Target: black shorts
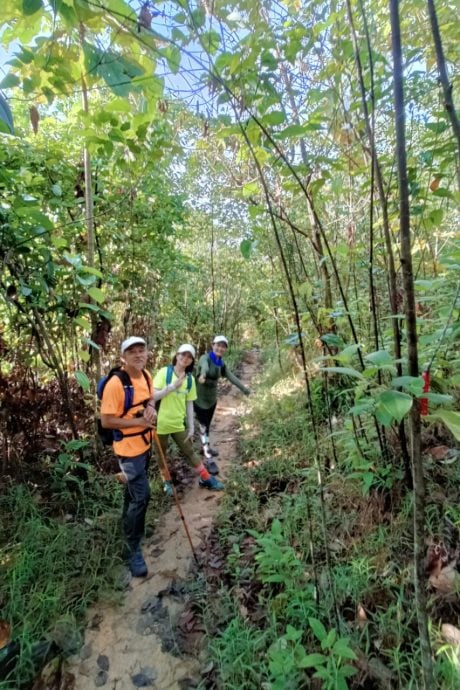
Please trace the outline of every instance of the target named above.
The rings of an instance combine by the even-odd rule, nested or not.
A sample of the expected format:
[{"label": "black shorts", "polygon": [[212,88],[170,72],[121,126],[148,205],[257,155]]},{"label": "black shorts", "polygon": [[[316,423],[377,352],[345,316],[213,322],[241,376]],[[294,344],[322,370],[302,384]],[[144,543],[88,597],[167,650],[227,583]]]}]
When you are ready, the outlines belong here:
[{"label": "black shorts", "polygon": [[209,433],[209,429],[217,404],[217,402],[209,408],[205,409],[200,407],[194,401],[194,408],[196,416],[200,424],[206,427],[206,432]]}]

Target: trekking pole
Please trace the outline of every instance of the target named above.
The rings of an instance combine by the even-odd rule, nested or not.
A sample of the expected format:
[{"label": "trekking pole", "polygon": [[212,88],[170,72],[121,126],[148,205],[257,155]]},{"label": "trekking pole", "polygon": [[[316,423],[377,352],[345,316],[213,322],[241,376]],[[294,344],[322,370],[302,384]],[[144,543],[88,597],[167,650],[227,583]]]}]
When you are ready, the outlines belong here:
[{"label": "trekking pole", "polygon": [[183,524],[192,552],[195,561],[198,567],[200,564],[194,548],[188,527],[178,497],[175,487],[172,482],[172,479],[166,459],[158,437],[157,431],[153,429],[153,434],[158,450],[161,462],[165,480],[170,482],[177,509]]}]

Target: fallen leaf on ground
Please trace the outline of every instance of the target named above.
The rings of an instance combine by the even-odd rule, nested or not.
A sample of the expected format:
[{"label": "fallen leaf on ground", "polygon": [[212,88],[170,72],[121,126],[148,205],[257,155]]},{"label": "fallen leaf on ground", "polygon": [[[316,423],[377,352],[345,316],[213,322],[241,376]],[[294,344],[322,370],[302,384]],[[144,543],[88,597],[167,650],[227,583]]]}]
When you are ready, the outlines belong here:
[{"label": "fallen leaf on ground", "polygon": [[362,629],[363,628],[365,627],[368,621],[367,615],[362,605],[358,603],[356,618],[358,627]]},{"label": "fallen leaf on ground", "polygon": [[430,575],[429,582],[435,589],[443,593],[450,593],[456,591],[460,585],[460,575],[456,568],[456,561],[453,561],[445,567],[437,574]]},{"label": "fallen leaf on ground", "polygon": [[4,648],[10,641],[11,628],[8,622],[4,620],[0,620],[0,649]]},{"label": "fallen leaf on ground", "polygon": [[441,634],[445,641],[452,645],[456,645],[460,646],[460,630],[453,625],[445,623],[447,624],[442,624],[441,629]]},{"label": "fallen leaf on ground", "polygon": [[426,453],[430,455],[433,459],[438,460],[442,460],[446,457],[450,450],[449,446],[441,445],[442,446],[437,446],[427,449]]},{"label": "fallen leaf on ground", "polygon": [[449,560],[449,555],[445,545],[441,543],[439,544],[430,544],[427,551],[426,562],[426,571],[430,577],[436,577],[447,564]]}]

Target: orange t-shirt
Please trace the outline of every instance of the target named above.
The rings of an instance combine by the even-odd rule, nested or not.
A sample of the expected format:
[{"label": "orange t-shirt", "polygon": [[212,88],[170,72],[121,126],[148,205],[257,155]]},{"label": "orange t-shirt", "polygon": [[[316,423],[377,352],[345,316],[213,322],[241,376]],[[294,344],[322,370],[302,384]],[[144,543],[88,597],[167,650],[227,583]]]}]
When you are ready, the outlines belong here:
[{"label": "orange t-shirt", "polygon": [[[148,428],[134,426],[121,430],[123,433],[132,434],[139,432],[145,432],[144,436],[128,436],[119,441],[114,441],[113,448],[116,455],[128,457],[133,457],[141,454],[147,451],[150,447],[152,440],[152,435]],[[121,417],[123,413],[125,397],[123,386],[119,378],[115,374],[107,382],[104,388],[101,406],[101,414],[113,415]],[[134,391],[133,398],[134,405],[123,418],[127,419],[131,419],[135,417],[137,412],[142,412],[144,408],[142,402],[153,397],[153,387],[151,375],[146,371],[151,386],[150,390],[143,374],[136,378],[131,378]]]}]

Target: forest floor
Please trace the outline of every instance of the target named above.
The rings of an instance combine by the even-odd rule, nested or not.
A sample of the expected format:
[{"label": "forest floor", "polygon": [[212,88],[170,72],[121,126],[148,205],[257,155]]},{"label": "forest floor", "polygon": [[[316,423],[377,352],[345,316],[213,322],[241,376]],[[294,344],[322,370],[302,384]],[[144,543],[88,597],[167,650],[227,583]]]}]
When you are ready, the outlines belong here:
[{"label": "forest floor", "polygon": [[[200,657],[197,631],[192,633],[193,643],[181,641],[181,629],[187,631],[187,621],[179,629],[178,624],[186,611],[185,603],[188,590],[199,573],[191,574],[194,565],[193,556],[175,504],[172,500],[169,510],[160,517],[153,535],[144,542],[144,553],[149,571],[147,578],[130,580],[124,595],[122,605],[118,607],[96,605],[88,611],[84,645],[79,654],[68,659],[66,665],[68,685],[78,690],[104,686],[112,690],[130,690],[134,687],[151,687],[163,690],[187,690],[196,687],[194,680],[199,674],[204,659]],[[224,481],[237,452],[239,417],[243,405],[241,393],[234,387],[226,386],[220,398],[212,431],[212,442],[219,450],[220,478]],[[181,496],[181,504],[194,546],[201,562],[206,563],[206,543],[223,494],[204,491],[195,480]],[[244,355],[240,377],[249,386],[259,367],[259,353],[254,349]]]}]

